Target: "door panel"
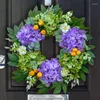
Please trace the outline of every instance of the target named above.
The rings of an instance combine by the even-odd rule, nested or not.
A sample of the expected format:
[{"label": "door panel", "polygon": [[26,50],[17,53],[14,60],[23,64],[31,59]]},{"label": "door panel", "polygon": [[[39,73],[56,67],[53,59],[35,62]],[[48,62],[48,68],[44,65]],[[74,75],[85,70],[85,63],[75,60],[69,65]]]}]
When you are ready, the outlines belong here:
[{"label": "door panel", "polygon": [[90,79],[90,83],[89,81],[90,85],[90,100],[99,100],[100,98],[100,78],[99,80],[100,74],[100,52],[99,54],[100,50],[100,12],[99,14],[100,6],[100,0],[91,0],[90,4],[91,10],[90,8],[91,14],[90,12],[91,16],[90,20],[91,24],[90,23],[91,27],[91,32],[93,37],[92,44],[96,45],[96,49],[95,47],[94,52],[96,57],[95,60],[95,65],[91,68]]}]

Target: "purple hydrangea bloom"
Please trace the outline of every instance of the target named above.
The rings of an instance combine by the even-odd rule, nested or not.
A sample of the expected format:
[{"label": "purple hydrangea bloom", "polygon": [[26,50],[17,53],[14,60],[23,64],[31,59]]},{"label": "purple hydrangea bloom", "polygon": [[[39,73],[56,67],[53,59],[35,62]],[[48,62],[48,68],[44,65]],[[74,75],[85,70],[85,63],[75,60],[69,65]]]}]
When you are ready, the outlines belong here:
[{"label": "purple hydrangea bloom", "polygon": [[57,59],[55,58],[50,59],[52,60],[47,60],[41,64],[40,68],[38,69],[41,73],[42,72],[43,75],[41,79],[42,80],[46,83],[47,87],[48,86],[52,83],[57,81],[60,82],[58,81],[63,81],[62,77],[61,76],[61,71],[62,69]]},{"label": "purple hydrangea bloom", "polygon": [[32,42],[38,42],[44,39],[44,38],[43,34],[42,36],[39,30],[34,30],[32,26],[30,25],[27,25],[23,26],[19,32],[18,32],[16,36],[18,40],[23,44],[21,45],[27,45],[31,43]]},{"label": "purple hydrangea bloom", "polygon": [[78,29],[77,27],[74,27],[70,29],[67,33],[63,33],[61,39],[60,44],[59,42],[59,46],[65,49],[66,51],[71,52],[73,47],[74,49],[75,47],[82,51],[84,47],[85,37],[86,39],[85,31],[83,30]]}]

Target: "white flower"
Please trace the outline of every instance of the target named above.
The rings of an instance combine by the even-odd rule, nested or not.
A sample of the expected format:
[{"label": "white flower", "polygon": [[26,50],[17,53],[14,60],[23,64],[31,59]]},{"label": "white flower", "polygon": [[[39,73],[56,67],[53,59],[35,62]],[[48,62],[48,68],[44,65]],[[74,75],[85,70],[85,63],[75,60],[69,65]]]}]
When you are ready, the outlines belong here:
[{"label": "white flower", "polygon": [[61,76],[64,77],[68,76],[69,72],[67,69],[63,68],[62,67]]},{"label": "white flower", "polygon": [[20,55],[25,55],[27,53],[26,48],[25,46],[20,46],[17,51],[18,51]]},{"label": "white flower", "polygon": [[60,29],[63,30],[61,31],[65,33],[66,31],[67,33],[70,28],[70,26],[66,23],[62,24],[61,23]]},{"label": "white flower", "polygon": [[71,83],[71,88],[73,88],[75,86],[77,85],[75,84],[79,85],[79,80],[77,79],[75,80]]},{"label": "white flower", "polygon": [[66,13],[68,14],[67,15],[70,17],[74,14],[70,11]]}]

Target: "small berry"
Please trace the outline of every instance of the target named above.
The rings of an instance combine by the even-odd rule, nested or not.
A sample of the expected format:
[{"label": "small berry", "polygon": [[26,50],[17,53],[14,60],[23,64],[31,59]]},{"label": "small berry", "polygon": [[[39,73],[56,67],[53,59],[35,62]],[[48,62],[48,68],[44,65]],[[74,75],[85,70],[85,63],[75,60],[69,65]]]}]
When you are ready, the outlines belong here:
[{"label": "small berry", "polygon": [[34,71],[30,71],[29,74],[30,76],[34,76],[35,74],[35,72]]},{"label": "small berry", "polygon": [[41,26],[45,23],[41,20],[39,20],[38,25]]},{"label": "small berry", "polygon": [[42,77],[42,73],[40,72],[38,72],[37,75],[38,78],[41,78]]},{"label": "small berry", "polygon": [[77,55],[80,55],[81,53],[81,51],[79,49],[77,52]]},{"label": "small berry", "polygon": [[35,25],[33,26],[34,30],[38,30],[39,28],[39,26],[37,25]]},{"label": "small berry", "polygon": [[38,69],[35,69],[34,72],[37,73],[38,71]]},{"label": "small berry", "polygon": [[41,32],[42,35],[45,35],[46,33],[45,29],[44,31],[43,29]]},{"label": "small berry", "polygon": [[76,56],[76,53],[75,52],[71,52],[71,56]]},{"label": "small berry", "polygon": [[77,48],[73,48],[72,51],[73,52],[77,52],[79,50]]}]

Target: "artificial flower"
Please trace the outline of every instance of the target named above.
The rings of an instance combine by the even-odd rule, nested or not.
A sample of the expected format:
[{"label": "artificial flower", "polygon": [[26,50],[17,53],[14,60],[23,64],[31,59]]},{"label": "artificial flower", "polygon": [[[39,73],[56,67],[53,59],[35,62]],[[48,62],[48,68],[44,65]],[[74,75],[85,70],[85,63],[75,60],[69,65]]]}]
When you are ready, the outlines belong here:
[{"label": "artificial flower", "polygon": [[40,68],[38,69],[43,75],[41,79],[45,82],[48,87],[51,83],[53,83],[57,81],[59,82],[63,80],[61,74],[61,69],[62,69],[57,59],[55,58],[50,59],[52,60],[47,60],[41,64]]},{"label": "artificial flower", "polygon": [[25,46],[20,46],[18,49],[19,54],[21,55],[25,55],[27,53],[26,48]]},{"label": "artificial flower", "polygon": [[65,49],[67,49],[65,50],[71,52],[73,48],[77,48],[82,51],[83,50],[85,41],[86,35],[84,30],[81,30],[76,27],[71,28],[68,32],[62,34],[61,40],[59,44],[59,46]]},{"label": "artificial flower", "polygon": [[66,23],[62,24],[61,23],[60,29],[63,30],[61,31],[65,33],[66,31],[67,33],[70,28],[70,26]]},{"label": "artificial flower", "polygon": [[30,25],[27,25],[23,26],[19,32],[18,32],[16,36],[18,40],[23,44],[21,45],[27,45],[31,43],[32,42],[38,42],[44,39],[44,35],[41,35],[40,31],[38,30],[34,30],[34,28]]},{"label": "artificial flower", "polygon": [[65,77],[69,74],[69,70],[65,69],[67,68],[62,68],[61,72],[61,76],[64,77]]}]

